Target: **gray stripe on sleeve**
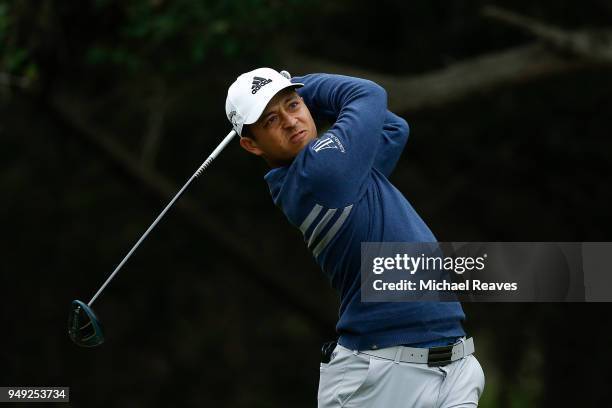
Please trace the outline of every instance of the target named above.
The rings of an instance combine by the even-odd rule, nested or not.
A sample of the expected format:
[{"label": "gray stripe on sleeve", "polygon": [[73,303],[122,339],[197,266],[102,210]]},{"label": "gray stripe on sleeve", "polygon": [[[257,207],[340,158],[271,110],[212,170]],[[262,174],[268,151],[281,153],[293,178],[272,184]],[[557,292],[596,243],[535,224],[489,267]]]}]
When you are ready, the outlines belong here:
[{"label": "gray stripe on sleeve", "polygon": [[314,221],[321,211],[323,207],[321,205],[317,204],[316,204],[311,211],[302,224],[299,228],[303,235],[304,235],[312,223]]},{"label": "gray stripe on sleeve", "polygon": [[327,233],[313,250],[313,254],[315,259],[327,245],[331,241],[342,226],[345,221],[349,215],[353,206],[354,205],[346,206],[343,211],[332,227],[331,227]]},{"label": "gray stripe on sleeve", "polygon": [[309,239],[308,244],[307,244],[309,248],[313,245],[313,243],[316,238],[324,228],[331,219],[337,210],[338,209],[329,209],[324,215],[313,231]]}]

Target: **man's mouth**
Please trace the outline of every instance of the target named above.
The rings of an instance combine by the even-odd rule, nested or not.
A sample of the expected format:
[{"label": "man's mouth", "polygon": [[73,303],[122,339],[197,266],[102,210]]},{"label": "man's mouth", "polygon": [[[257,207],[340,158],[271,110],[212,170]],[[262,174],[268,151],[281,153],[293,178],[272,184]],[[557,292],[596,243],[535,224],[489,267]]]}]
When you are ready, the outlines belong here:
[{"label": "man's mouth", "polygon": [[306,134],[306,130],[302,130],[292,135],[289,139],[290,143],[295,144],[299,143],[305,138]]}]

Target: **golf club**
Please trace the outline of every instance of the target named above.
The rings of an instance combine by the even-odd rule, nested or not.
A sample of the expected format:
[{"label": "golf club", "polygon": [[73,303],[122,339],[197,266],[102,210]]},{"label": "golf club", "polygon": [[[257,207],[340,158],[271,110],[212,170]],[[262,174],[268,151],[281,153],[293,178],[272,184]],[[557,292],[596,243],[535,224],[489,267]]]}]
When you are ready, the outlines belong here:
[{"label": "golf club", "polygon": [[233,129],[222,141],[196,171],[157,217],[123,259],[87,304],[79,300],[73,300],[68,322],[68,330],[69,336],[73,342],[79,346],[86,347],[93,347],[102,344],[104,340],[104,336],[102,327],[97,317],[92,308],[94,302],[134,252],[169,209],[182,194],[195,178],[199,177],[217,156],[237,134]]}]

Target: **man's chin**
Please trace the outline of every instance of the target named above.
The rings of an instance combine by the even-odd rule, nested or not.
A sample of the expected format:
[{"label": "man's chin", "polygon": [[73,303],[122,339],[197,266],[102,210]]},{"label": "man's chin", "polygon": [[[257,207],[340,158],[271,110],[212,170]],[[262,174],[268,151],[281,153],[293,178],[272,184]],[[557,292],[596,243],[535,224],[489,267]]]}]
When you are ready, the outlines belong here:
[{"label": "man's chin", "polygon": [[302,142],[302,144],[301,148],[303,148],[309,144],[310,142],[316,138],[316,134],[311,134],[311,132],[307,131],[306,132],[306,136]]},{"label": "man's chin", "polygon": [[303,139],[299,144],[298,152],[299,152],[308,146],[309,144],[313,139],[312,137],[307,137]]}]

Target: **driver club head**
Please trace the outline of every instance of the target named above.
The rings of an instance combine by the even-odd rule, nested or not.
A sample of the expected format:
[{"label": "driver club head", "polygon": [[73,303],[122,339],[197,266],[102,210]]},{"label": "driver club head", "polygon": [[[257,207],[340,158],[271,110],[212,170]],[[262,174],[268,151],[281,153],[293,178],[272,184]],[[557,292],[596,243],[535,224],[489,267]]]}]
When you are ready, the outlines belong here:
[{"label": "driver club head", "polygon": [[104,343],[104,338],[103,331],[100,323],[93,310],[85,303],[79,300],[74,300],[71,305],[71,309],[68,321],[68,334],[72,341],[79,346],[84,347],[94,347]]},{"label": "driver club head", "polygon": [[84,347],[94,347],[104,343],[104,338],[103,331],[100,323],[90,306],[94,302],[116,275],[134,252],[163,217],[170,208],[179,198],[191,183],[204,172],[211,163],[238,133],[234,130],[231,130],[195,172],[166,206],[113,271],[91,299],[89,305],[76,299],[72,303],[68,321],[68,334],[72,341],[79,346]]}]

